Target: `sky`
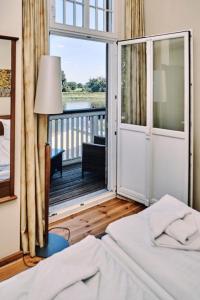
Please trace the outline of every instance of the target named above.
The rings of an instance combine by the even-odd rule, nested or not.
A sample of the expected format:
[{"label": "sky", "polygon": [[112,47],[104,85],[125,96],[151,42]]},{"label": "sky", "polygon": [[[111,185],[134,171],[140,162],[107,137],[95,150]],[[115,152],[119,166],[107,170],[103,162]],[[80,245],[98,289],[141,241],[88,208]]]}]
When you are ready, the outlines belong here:
[{"label": "sky", "polygon": [[106,44],[101,42],[91,41],[81,39],[73,38],[51,35],[50,40],[50,54],[54,56],[60,56],[61,60],[62,70],[65,72],[66,78],[68,82],[73,81],[84,84],[91,78],[95,78],[100,76],[106,78]]}]

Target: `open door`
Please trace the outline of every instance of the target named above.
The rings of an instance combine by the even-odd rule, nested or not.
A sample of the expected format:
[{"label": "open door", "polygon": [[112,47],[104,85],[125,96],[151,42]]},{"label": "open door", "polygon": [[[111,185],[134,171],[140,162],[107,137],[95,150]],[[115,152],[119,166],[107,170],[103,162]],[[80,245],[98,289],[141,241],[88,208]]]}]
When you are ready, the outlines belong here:
[{"label": "open door", "polygon": [[117,161],[117,193],[121,195],[143,203],[147,205],[151,202],[158,201],[164,194],[170,194],[189,204],[190,180],[190,84],[189,32],[179,33],[126,41],[120,42],[119,47],[118,70],[119,80],[118,84],[119,90],[118,117],[118,137],[117,148],[118,152]]}]

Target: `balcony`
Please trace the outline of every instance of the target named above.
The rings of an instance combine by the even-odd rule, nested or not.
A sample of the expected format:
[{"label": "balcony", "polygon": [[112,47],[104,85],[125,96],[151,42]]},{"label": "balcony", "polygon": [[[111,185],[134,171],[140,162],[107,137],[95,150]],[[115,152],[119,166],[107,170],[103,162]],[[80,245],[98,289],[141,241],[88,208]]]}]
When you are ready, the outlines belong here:
[{"label": "balcony", "polygon": [[49,141],[53,149],[64,149],[63,158],[63,175],[61,178],[59,173],[54,175],[51,182],[50,201],[50,207],[85,195],[99,190],[105,188],[105,179],[101,178],[96,174],[92,174],[87,171],[83,179],[82,174],[81,166],[82,156],[82,147],[83,143],[93,143],[94,139],[94,136],[99,136],[106,137],[106,112],[105,108],[101,108],[97,109],[86,109],[66,111],[62,114],[49,116]]}]

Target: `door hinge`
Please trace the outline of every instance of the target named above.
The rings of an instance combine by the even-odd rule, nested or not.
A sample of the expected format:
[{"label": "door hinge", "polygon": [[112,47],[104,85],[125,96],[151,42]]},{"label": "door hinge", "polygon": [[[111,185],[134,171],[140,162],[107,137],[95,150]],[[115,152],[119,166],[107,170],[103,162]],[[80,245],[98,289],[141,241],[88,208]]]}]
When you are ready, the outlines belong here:
[{"label": "door hinge", "polygon": [[115,94],[115,100],[119,99],[118,98],[117,94],[116,96]]},{"label": "door hinge", "polygon": [[114,132],[115,136],[117,136],[117,131]]}]

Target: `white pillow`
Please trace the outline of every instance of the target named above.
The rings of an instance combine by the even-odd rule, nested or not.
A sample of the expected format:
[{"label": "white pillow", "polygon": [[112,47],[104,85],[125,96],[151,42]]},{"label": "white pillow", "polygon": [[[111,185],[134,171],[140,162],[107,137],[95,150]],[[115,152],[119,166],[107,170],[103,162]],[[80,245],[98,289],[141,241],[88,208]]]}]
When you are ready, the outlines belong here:
[{"label": "white pillow", "polygon": [[4,119],[0,119],[1,123],[2,122],[4,129],[4,138],[8,140],[10,140],[10,120]]}]

